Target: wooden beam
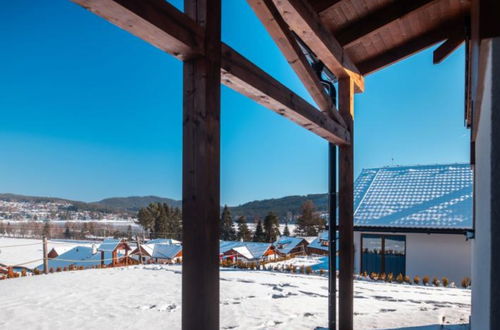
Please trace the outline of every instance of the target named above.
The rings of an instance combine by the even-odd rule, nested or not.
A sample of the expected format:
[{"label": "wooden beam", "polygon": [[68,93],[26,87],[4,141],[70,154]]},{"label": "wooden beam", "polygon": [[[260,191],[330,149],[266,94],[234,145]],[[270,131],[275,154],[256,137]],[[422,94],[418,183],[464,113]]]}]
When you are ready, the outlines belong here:
[{"label": "wooden beam", "polygon": [[357,92],[362,92],[364,89],[364,80],[358,69],[351,60],[340,44],[334,37],[323,25],[318,15],[310,5],[304,0],[273,0],[284,19],[290,27],[308,46],[323,63],[339,78],[350,77],[353,81]]},{"label": "wooden beam", "polygon": [[354,208],[353,196],[354,176],[353,144],[354,90],[353,81],[349,78],[344,78],[339,81],[339,111],[348,125],[349,130],[351,134],[351,144],[348,146],[341,146],[339,152],[339,241],[339,255],[340,259],[339,272],[339,329],[353,330],[353,282],[354,260],[354,238],[353,234]]},{"label": "wooden beam", "polygon": [[433,64],[439,64],[461,45],[465,40],[465,38],[464,34],[460,35],[456,35],[451,37],[441,44],[433,53]]},{"label": "wooden beam", "polygon": [[417,52],[427,48],[445,39],[458,30],[463,29],[464,20],[461,16],[459,19],[449,21],[439,26],[432,30],[411,39],[403,44],[389,50],[383,53],[358,63],[358,67],[362,74],[366,75],[374,72],[403,59]]},{"label": "wooden beam", "polygon": [[183,197],[182,201],[183,219],[183,256],[182,279],[182,330],[198,329],[219,330],[219,228],[220,206],[220,106],[221,52],[221,0],[184,0],[185,13],[205,29],[205,55],[184,62],[183,123]]},{"label": "wooden beam", "polygon": [[312,0],[311,2],[311,6],[313,7],[315,11],[319,13],[328,9],[334,5],[338,3],[343,0]]},{"label": "wooden beam", "polygon": [[203,53],[203,30],[191,19],[186,15],[164,0],[148,0],[144,1],[128,0],[70,0],[76,3],[145,41],[170,54],[182,60],[186,60],[199,55]]},{"label": "wooden beam", "polygon": [[332,102],[331,97],[327,94],[316,73],[311,66],[290,29],[283,19],[272,1],[273,0],[247,0],[247,1],[263,24],[284,55],[288,62],[292,67],[322,112],[329,115],[339,123],[345,127],[345,124],[342,118],[338,113],[335,106]]},{"label": "wooden beam", "polygon": [[261,69],[228,46],[223,44],[222,49],[222,83],[236,91],[254,100],[258,103],[293,121],[303,127],[311,131],[324,138],[330,142],[339,145],[344,145],[349,144],[350,136],[347,130],[294,93]]},{"label": "wooden beam", "polygon": [[[204,31],[195,21],[165,1],[161,0],[144,0],[140,1],[126,0],[71,0],[118,26],[182,60],[186,60],[203,55],[203,45]],[[223,78],[221,82],[241,93],[250,97],[259,103],[284,116],[333,143],[340,144],[349,144],[349,133],[343,127],[324,115],[311,105],[242,56],[223,43],[222,62],[222,69]],[[183,38],[182,47],[176,47],[178,41],[171,41],[179,35],[184,36],[194,36]],[[166,25],[161,22],[173,20]],[[150,20],[158,22],[153,25]],[[126,2],[129,7],[123,7]],[[158,11],[151,9],[159,7]]]},{"label": "wooden beam", "polygon": [[347,27],[335,32],[335,36],[341,45],[345,47],[353,43],[359,39],[405,16],[428,5],[437,0],[397,0],[388,4],[377,10],[351,23]]}]

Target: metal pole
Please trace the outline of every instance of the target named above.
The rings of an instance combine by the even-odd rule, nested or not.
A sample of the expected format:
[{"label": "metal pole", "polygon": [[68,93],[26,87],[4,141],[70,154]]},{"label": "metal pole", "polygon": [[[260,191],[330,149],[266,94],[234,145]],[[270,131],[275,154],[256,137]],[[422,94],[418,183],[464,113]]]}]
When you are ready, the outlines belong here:
[{"label": "metal pole", "polygon": [[43,236],[43,264],[44,274],[48,274],[48,259],[47,242],[47,237],[45,236]]},{"label": "metal pole", "polygon": [[328,308],[329,330],[335,330],[336,328],[336,270],[336,238],[337,218],[336,214],[337,198],[336,190],[337,186],[337,157],[336,153],[337,149],[335,144],[329,143],[329,224],[328,228],[329,246],[329,283]]}]

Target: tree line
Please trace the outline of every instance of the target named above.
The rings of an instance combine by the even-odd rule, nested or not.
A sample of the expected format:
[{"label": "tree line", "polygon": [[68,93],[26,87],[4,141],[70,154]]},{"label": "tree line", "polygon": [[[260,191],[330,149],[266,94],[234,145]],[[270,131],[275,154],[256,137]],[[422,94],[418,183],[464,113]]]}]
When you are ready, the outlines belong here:
[{"label": "tree line", "polygon": [[[287,223],[282,233],[280,233],[279,224],[279,219],[274,212],[269,212],[262,221],[258,218],[254,233],[248,227],[245,216],[240,216],[236,221],[236,229],[235,229],[229,208],[226,205],[223,210],[220,222],[220,239],[229,241],[236,240],[273,243],[280,236],[290,236],[290,232]],[[316,212],[315,207],[312,201],[308,200],[301,205],[301,214],[297,220],[294,234],[298,236],[315,236],[326,227],[326,221]]]}]

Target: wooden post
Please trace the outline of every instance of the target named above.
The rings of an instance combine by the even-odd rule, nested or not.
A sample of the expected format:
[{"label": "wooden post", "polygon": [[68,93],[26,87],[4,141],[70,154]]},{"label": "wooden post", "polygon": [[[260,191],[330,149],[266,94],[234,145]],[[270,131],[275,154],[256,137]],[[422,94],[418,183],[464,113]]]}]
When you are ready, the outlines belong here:
[{"label": "wooden post", "polygon": [[336,145],[329,143],[329,225],[328,229],[329,245],[329,290],[328,297],[329,295],[328,306],[328,322],[330,330],[336,330],[336,294],[337,290],[336,285],[336,237],[337,219],[336,214],[337,200],[336,195],[337,185],[337,166]]},{"label": "wooden post", "polygon": [[140,243],[139,237],[140,236],[136,235],[136,240],[139,253],[140,260],[140,264],[143,264],[142,255],[142,249]]},{"label": "wooden post", "polygon": [[353,280],[354,258],[353,227],[353,188],[354,182],[353,175],[353,151],[354,137],[353,126],[354,108],[353,104],[354,88],[353,81],[348,77],[339,79],[339,111],[347,125],[351,135],[351,144],[348,146],[341,146],[339,153],[339,237],[339,254],[340,258],[339,273],[339,330],[353,330]]},{"label": "wooden post", "polygon": [[47,237],[45,236],[43,236],[43,268],[44,274],[48,274],[48,254],[47,241]]},{"label": "wooden post", "polygon": [[184,61],[183,124],[183,259],[182,284],[182,329],[187,330],[201,329],[212,330],[219,329],[219,228],[220,206],[220,78],[221,50],[220,34],[221,24],[221,0],[184,0],[185,13],[205,29],[204,42],[204,56]]}]

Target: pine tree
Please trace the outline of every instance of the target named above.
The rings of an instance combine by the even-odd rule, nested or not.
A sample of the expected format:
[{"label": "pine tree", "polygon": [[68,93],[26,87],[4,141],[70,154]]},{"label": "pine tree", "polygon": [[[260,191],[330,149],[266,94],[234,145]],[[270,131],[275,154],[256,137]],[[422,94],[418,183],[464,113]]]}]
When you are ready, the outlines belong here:
[{"label": "pine tree", "polygon": [[69,224],[67,221],[65,225],[64,238],[69,239],[73,238],[72,237],[72,234],[70,229]]},{"label": "pine tree", "polygon": [[271,243],[275,241],[280,234],[279,227],[279,220],[277,216],[272,212],[269,212],[264,219],[264,225],[265,241]]},{"label": "pine tree", "polygon": [[315,207],[312,201],[308,200],[301,206],[301,215],[297,221],[296,234],[307,236],[316,236],[319,232],[325,228],[325,220],[320,217],[315,211]]},{"label": "pine tree", "polygon": [[0,223],[0,235],[4,235],[5,233],[5,227],[3,222],[1,220]]},{"label": "pine tree", "polygon": [[229,210],[227,206],[225,204],[222,214],[220,222],[220,234],[221,240],[231,241],[236,239],[236,233],[233,224],[232,218]]},{"label": "pine tree", "polygon": [[288,223],[286,223],[285,226],[283,233],[283,236],[288,236],[286,237],[290,236],[290,232],[289,230]]},{"label": "pine tree", "polygon": [[252,234],[247,224],[245,216],[241,216],[237,219],[238,229],[237,239],[240,240],[247,242],[252,240]]},{"label": "pine tree", "polygon": [[265,242],[266,238],[265,234],[263,230],[262,223],[259,219],[254,233],[253,240],[255,242]]},{"label": "pine tree", "polygon": [[128,225],[127,230],[127,237],[130,241],[132,238],[132,226],[130,225]]}]

